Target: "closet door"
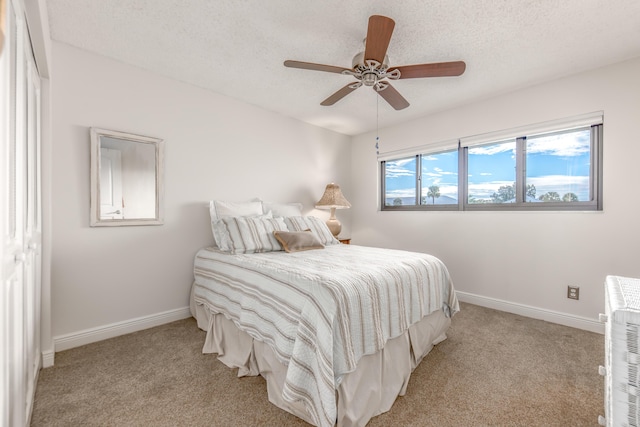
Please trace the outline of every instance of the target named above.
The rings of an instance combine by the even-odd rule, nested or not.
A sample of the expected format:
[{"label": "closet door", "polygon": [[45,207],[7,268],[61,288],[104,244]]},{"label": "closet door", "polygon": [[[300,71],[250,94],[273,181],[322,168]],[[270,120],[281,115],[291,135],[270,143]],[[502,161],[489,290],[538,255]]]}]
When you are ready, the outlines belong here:
[{"label": "closet door", "polygon": [[40,327],[41,300],[41,249],[42,237],[41,221],[40,138],[40,81],[29,41],[25,47],[26,120],[24,124],[25,130],[24,139],[21,144],[26,145],[26,181],[24,185],[24,191],[25,201],[23,237],[25,258],[23,283],[24,289],[23,331],[25,350],[24,357],[25,361],[26,417],[30,419],[38,373],[41,366]]},{"label": "closet door", "polygon": [[40,170],[40,98],[39,80],[20,0],[8,0],[6,4],[5,26],[6,30],[4,46],[0,56],[0,206],[0,231],[2,238],[0,246],[0,320],[1,404],[0,425],[23,426],[28,424],[32,407],[38,371],[41,365],[40,332],[40,294],[41,272],[40,245],[41,241]]}]

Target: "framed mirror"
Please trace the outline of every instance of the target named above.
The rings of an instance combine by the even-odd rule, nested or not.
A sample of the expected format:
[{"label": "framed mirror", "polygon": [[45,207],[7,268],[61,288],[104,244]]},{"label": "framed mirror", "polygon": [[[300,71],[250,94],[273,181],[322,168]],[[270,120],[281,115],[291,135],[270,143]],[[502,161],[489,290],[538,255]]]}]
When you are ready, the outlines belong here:
[{"label": "framed mirror", "polygon": [[163,173],[164,153],[164,143],[161,139],[116,131],[95,128],[91,128],[91,190],[90,223],[92,227],[105,226],[162,225],[164,219],[163,215],[164,179]]}]

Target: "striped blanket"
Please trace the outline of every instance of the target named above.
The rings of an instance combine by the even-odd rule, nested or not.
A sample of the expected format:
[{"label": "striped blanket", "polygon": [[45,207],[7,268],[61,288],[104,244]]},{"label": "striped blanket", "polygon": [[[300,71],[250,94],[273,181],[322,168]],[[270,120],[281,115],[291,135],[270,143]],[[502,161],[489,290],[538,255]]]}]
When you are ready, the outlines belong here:
[{"label": "striped blanket", "polygon": [[287,369],[283,398],[290,402],[302,401],[318,427],[335,425],[337,413],[335,391],[344,375],[354,370],[360,357],[380,351],[389,339],[399,336],[412,325],[436,310],[444,310],[450,316],[458,311],[458,303],[447,269],[439,259],[425,254],[396,250],[337,244],[328,246],[324,249],[292,253],[276,252],[231,255],[212,248],[199,250],[194,263],[194,299],[197,304],[203,304],[212,312],[222,314],[255,339],[267,343]]}]

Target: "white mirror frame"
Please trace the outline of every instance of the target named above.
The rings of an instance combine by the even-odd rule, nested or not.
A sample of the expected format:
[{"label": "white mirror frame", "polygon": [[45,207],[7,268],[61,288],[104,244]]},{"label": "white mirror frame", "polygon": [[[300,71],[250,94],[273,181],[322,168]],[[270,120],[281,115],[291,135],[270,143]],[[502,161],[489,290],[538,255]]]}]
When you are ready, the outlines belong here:
[{"label": "white mirror frame", "polygon": [[[106,226],[162,225],[164,221],[164,141],[161,139],[128,133],[97,128],[90,128],[91,142],[91,190],[90,213],[90,223],[91,227]],[[106,219],[102,218],[100,205],[101,197],[101,184],[100,179],[101,157],[101,138],[104,137],[144,144],[152,144],[155,150],[155,217],[151,218],[138,218]]]}]

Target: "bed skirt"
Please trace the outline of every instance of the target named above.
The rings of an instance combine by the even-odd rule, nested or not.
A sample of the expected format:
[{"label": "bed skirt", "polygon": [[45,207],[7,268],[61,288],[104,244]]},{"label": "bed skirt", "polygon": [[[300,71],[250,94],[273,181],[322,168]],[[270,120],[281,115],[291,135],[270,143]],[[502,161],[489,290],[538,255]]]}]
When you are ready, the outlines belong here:
[{"label": "bed skirt", "polygon": [[[388,340],[384,348],[376,353],[362,357],[354,371],[344,375],[336,390],[337,414],[336,424],[340,427],[363,426],[373,417],[390,410],[396,398],[405,394],[411,373],[433,346],[446,339],[445,333],[452,322],[441,309],[422,319],[398,337]],[[278,407],[314,425],[313,420],[301,402],[287,402],[281,397],[287,367],[277,359],[270,347],[262,342],[254,339],[221,314],[211,312],[205,305],[195,303],[191,298],[191,311],[197,322],[199,328],[207,332],[202,353],[218,353],[218,359],[230,368],[238,368],[238,376],[263,376],[267,383],[269,401]]]}]

